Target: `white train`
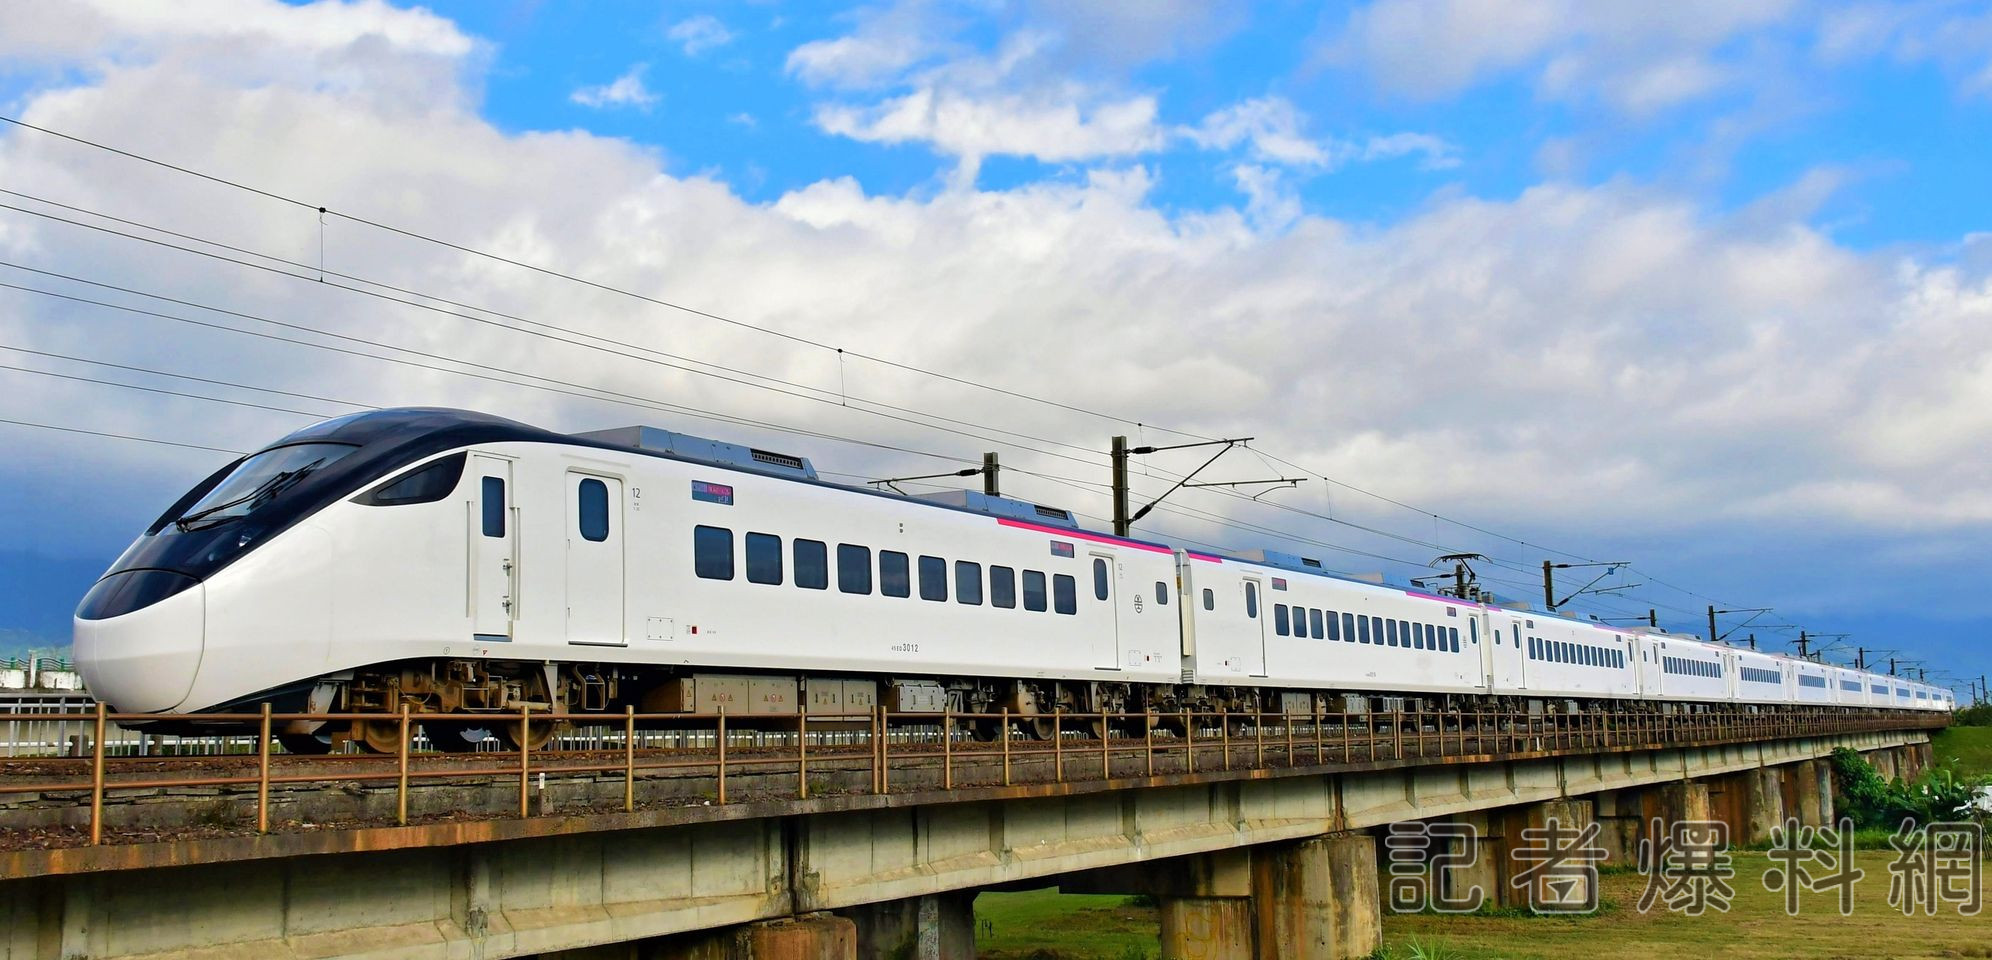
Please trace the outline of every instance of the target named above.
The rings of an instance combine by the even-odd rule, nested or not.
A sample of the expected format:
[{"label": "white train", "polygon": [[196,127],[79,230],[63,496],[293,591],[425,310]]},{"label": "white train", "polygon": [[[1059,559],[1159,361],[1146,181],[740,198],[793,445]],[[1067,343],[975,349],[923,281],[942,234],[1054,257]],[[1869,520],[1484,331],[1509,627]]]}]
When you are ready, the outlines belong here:
[{"label": "white train", "polygon": [[[865,712],[881,702],[898,711],[1117,711],[1360,709],[1384,697],[1460,705],[1527,699],[1554,711],[1617,703],[1806,705],[1948,711],[1949,693],[1920,683],[1662,634],[1622,629],[1334,576],[1316,559],[1261,550],[1221,556],[1079,529],[1067,511],[968,491],[911,498],[820,481],[806,459],[642,427],[564,436],[488,415],[445,409],[392,409],[319,422],[222,468],[167,509],[88,592],[75,617],[75,655],[91,689],[118,711],[162,715],[249,710],[267,700],[280,712],[426,712],[546,710],[772,714]],[[294,750],[348,736],[382,748],[395,725],[362,721],[333,731],[299,723],[284,732]],[[457,725],[424,726],[445,749],[470,746]]]}]

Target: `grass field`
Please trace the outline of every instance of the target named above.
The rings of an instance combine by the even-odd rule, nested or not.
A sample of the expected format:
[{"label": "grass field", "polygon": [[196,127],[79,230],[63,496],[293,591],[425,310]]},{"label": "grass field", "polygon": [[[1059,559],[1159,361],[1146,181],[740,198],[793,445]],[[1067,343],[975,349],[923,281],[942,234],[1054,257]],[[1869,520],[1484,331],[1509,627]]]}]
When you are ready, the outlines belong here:
[{"label": "grass field", "polygon": [[1992,727],[1950,727],[1938,732],[1933,738],[1933,753],[1939,764],[1956,757],[1962,774],[1977,776],[1992,775]]},{"label": "grass field", "polygon": [[[1586,918],[1391,916],[1385,918],[1385,958],[1428,960],[1655,960],[1659,958],[1766,960],[1790,958],[1925,958],[1992,957],[1992,903],[1977,917],[1963,917],[1950,906],[1931,916],[1906,917],[1887,904],[1890,853],[1866,851],[1855,856],[1868,875],[1857,884],[1853,915],[1841,917],[1831,893],[1805,895],[1798,918],[1784,914],[1781,894],[1766,890],[1760,879],[1769,862],[1761,853],[1738,852],[1732,911],[1698,917],[1635,911],[1645,878],[1631,872],[1605,876],[1602,881],[1603,912]],[[1048,891],[980,895],[976,904],[979,955],[994,960],[1130,960],[1158,955],[1156,911],[1111,896],[1064,896]],[[1992,883],[1986,884],[1985,898],[1992,901]]]}]

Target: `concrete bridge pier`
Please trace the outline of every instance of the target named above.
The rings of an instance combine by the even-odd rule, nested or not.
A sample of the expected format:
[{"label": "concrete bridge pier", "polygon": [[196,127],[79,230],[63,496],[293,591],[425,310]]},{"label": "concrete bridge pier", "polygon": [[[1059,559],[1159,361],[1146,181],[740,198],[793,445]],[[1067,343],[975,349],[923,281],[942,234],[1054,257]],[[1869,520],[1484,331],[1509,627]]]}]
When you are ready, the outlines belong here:
[{"label": "concrete bridge pier", "polygon": [[599,948],[606,951],[625,950],[628,954],[606,953],[599,957],[579,950],[573,960],[619,960],[626,955],[631,960],[856,960],[860,957],[891,956],[859,951],[857,926],[849,919],[828,914],[809,914],[801,916],[743,924],[728,928],[672,938],[642,948],[623,945]]},{"label": "concrete bridge pier", "polygon": [[972,960],[975,956],[974,908],[975,890],[943,893],[840,909],[836,913],[854,924],[857,955],[861,957],[899,958],[903,960]]},{"label": "concrete bridge pier", "polygon": [[1158,898],[1162,960],[1351,960],[1372,955],[1382,942],[1376,842],[1366,833],[1344,833],[1183,858],[1169,864],[1091,871],[1060,883],[1065,892],[1147,893]]}]

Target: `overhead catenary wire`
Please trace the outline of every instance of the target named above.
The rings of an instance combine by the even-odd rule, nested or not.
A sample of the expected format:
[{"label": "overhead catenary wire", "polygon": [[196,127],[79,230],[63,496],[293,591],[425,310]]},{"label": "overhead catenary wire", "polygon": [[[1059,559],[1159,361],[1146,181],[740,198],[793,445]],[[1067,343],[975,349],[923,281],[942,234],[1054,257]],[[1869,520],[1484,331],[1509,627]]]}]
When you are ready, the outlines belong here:
[{"label": "overhead catenary wire", "polygon": [[[1120,416],[897,361],[764,326],[654,296],[633,291],[557,269],[509,257],[426,234],[411,229],[338,210],[284,194],[75,135],[0,115],[0,122],[121,157],[305,209],[322,217],[328,215],[339,219],[573,283],[820,349],[836,351],[839,357],[848,356],[884,366],[1119,423],[1128,424],[1144,429],[1150,427],[1184,437],[1211,439],[1200,434],[1137,421]],[[1340,480],[1277,456],[1280,461],[1324,482],[1432,518],[1435,524],[1441,521],[1486,536],[1521,546],[1582,560],[1588,557],[1515,537],[1411,505]],[[1733,605],[1673,584],[1638,567],[1640,573],[1657,586],[1728,606]],[[1370,529],[1376,535],[1409,540],[1401,535]],[[1334,521],[1338,518],[1309,513],[1317,518]],[[736,423],[720,416],[704,418]],[[796,431],[809,435],[820,435],[812,431]],[[1044,441],[1082,448],[1059,441]]]}]

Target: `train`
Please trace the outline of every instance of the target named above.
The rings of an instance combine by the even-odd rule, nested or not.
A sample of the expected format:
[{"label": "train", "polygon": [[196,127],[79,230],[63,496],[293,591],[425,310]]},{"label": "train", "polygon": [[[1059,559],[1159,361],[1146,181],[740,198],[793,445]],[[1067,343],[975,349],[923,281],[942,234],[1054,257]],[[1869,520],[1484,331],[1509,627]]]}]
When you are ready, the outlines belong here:
[{"label": "train", "polygon": [[1025,735],[1043,736],[1051,714],[1514,708],[1541,711],[1744,708],[1953,710],[1949,691],[1905,678],[1520,608],[1471,590],[1428,591],[1335,572],[1320,558],[1262,547],[1222,552],[1086,529],[1065,509],[965,489],[915,496],[823,480],[806,457],[643,426],[564,435],[489,414],[444,408],[388,408],[317,422],[221,467],[164,510],[88,591],[74,616],[74,657],[91,690],[115,710],[167,731],[194,714],[349,713],[382,719],[284,721],[276,732],[289,750],[318,753],[350,740],[369,750],[394,749],[404,708],[439,749],[472,750],[485,734],[438,715],[494,714],[490,733],[515,748],[538,746],[551,724],[518,730],[499,721],[522,710],[574,714],[853,715],[875,710],[1013,715]]}]

